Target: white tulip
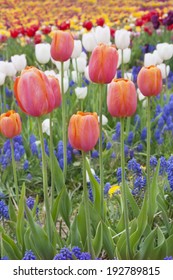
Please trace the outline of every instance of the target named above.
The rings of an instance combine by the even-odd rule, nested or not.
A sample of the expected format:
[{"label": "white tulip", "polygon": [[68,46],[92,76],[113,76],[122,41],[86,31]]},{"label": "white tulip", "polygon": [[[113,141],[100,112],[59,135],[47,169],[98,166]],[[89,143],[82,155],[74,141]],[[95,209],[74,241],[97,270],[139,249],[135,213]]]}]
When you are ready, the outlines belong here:
[{"label": "white tulip", "polygon": [[84,99],[87,95],[87,87],[79,87],[75,88],[75,93],[77,98],[80,99]]},{"label": "white tulip", "polygon": [[49,119],[45,119],[42,123],[42,132],[48,134],[46,135],[50,136],[50,120]]},{"label": "white tulip", "polygon": [[87,55],[83,50],[80,55],[80,57],[82,57],[86,59],[87,61]]},{"label": "white tulip", "polygon": [[82,51],[82,45],[81,40],[74,40],[74,48],[71,56],[72,58],[76,58],[79,57]]},{"label": "white tulip", "polygon": [[84,74],[87,80],[91,82],[91,80],[89,74],[89,67],[88,65],[85,69]]},{"label": "white tulip", "polygon": [[139,88],[137,88],[137,91],[138,99],[141,101],[145,99],[145,97],[141,92]]},{"label": "white tulip", "polygon": [[[63,81],[64,91],[64,95],[66,93],[69,87],[69,81],[68,76],[64,73]],[[61,80],[61,75],[59,74],[57,74],[56,77],[60,82]],[[61,82],[59,83],[61,91],[62,92],[61,86]]]},{"label": "white tulip", "polygon": [[35,55],[38,62],[42,64],[45,64],[49,62],[51,54],[50,56],[50,44],[46,43],[39,43],[41,44],[36,44],[35,47]]},{"label": "white tulip", "polygon": [[85,70],[87,63],[86,59],[83,57],[79,57],[76,59],[72,59],[72,62],[74,70],[76,70],[80,73],[83,73]]},{"label": "white tulip", "polygon": [[7,65],[7,71],[6,75],[10,77],[15,77],[15,76],[17,72],[16,68],[15,68],[13,63],[12,62],[8,62]]},{"label": "white tulip", "polygon": [[125,48],[127,49],[118,49],[118,62],[117,69],[122,63],[122,51],[123,53],[123,63],[125,64],[129,63],[131,56],[131,49],[129,48]]},{"label": "white tulip", "polygon": [[156,65],[159,64],[161,64],[163,61],[159,55],[158,51],[156,50],[154,50],[153,55],[155,57]]},{"label": "white tulip", "polygon": [[163,61],[165,60],[169,60],[173,55],[173,48],[171,44],[165,43],[160,43],[156,45],[156,49],[157,49],[159,55]]},{"label": "white tulip", "polygon": [[162,79],[165,79],[169,74],[170,70],[170,66],[163,63],[156,66],[160,69],[162,75]]},{"label": "white tulip", "polygon": [[[106,116],[104,115],[102,115],[102,124],[103,126],[107,124],[108,122],[108,120]],[[98,115],[98,121],[100,124],[100,117]]]},{"label": "white tulip", "polygon": [[117,30],[115,33],[115,44],[118,49],[125,49],[129,47],[130,43],[130,32],[124,29],[119,29],[121,30]]},{"label": "white tulip", "polygon": [[[67,71],[69,69],[70,65],[70,59],[69,59],[63,63],[63,67],[64,71]],[[55,64],[58,70],[61,71],[61,62],[57,61],[55,61]]]},{"label": "white tulip", "polygon": [[95,37],[94,32],[90,32],[83,34],[82,39],[82,43],[86,51],[90,52],[94,51],[93,50],[97,45],[97,43]]},{"label": "white tulip", "polygon": [[151,53],[145,53],[144,58],[144,66],[147,67],[151,66],[152,65],[156,65],[156,57]]},{"label": "white tulip", "polygon": [[11,56],[11,60],[13,64],[17,71],[19,71],[19,72],[23,70],[27,65],[26,57],[25,54],[21,54],[23,55],[17,55]]},{"label": "white tulip", "polygon": [[102,26],[97,26],[95,29],[95,36],[97,44],[103,43],[106,44],[110,44],[110,29],[109,27],[105,25],[106,26],[100,27]]},{"label": "white tulip", "polygon": [[4,73],[0,72],[0,86],[2,86],[5,82],[6,75]]}]

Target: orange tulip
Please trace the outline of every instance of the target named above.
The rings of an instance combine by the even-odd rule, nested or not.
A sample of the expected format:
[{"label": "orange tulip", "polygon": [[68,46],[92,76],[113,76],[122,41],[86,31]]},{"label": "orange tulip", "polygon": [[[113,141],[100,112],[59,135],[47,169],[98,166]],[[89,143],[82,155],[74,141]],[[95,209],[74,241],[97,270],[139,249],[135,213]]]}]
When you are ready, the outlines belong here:
[{"label": "orange tulip", "polygon": [[113,80],[110,84],[108,89],[107,100],[107,104],[109,113],[114,117],[127,117],[131,116],[135,113],[137,105],[137,96],[135,86],[133,82],[129,80],[121,78],[119,79],[113,79]]},{"label": "orange tulip", "polygon": [[59,31],[54,32],[53,38],[51,44],[51,50],[50,48],[51,55],[54,60],[62,62],[66,61],[70,58],[73,51],[74,45],[74,40],[70,32],[69,31],[65,31],[57,30]]},{"label": "orange tulip", "polygon": [[89,65],[89,76],[92,82],[102,84],[107,83],[105,84],[110,83],[115,76],[117,68],[118,60],[118,53],[115,47],[102,44],[100,44],[94,49],[90,58]]},{"label": "orange tulip", "polygon": [[6,137],[7,138],[12,138],[20,134],[21,132],[21,120],[19,114],[14,111],[15,110],[11,110],[7,112],[0,115],[0,133]]},{"label": "orange tulip", "polygon": [[27,67],[26,69],[22,71],[21,76],[17,77],[14,84],[14,91],[17,102],[22,111],[29,115],[37,117],[51,112],[55,107],[56,102],[55,99],[55,95],[53,91],[55,90],[55,85],[53,88],[51,85],[48,78],[47,77],[43,72],[34,67]]},{"label": "orange tulip", "polygon": [[48,79],[50,84],[52,88],[53,93],[55,98],[55,103],[54,108],[56,108],[60,106],[61,104],[62,99],[60,87],[58,79],[57,79],[53,76],[48,76]]},{"label": "orange tulip", "polygon": [[148,97],[152,96],[156,96],[161,92],[162,88],[162,77],[160,69],[155,66],[151,66],[147,67],[142,67],[138,75],[137,80],[137,84],[141,92],[144,96],[148,96]]},{"label": "orange tulip", "polygon": [[77,112],[77,114],[72,115],[72,116],[69,123],[68,132],[69,141],[72,146],[76,149],[81,150],[85,152],[92,150],[96,144],[98,140],[99,136],[99,132],[98,117],[96,113],[82,112]]}]

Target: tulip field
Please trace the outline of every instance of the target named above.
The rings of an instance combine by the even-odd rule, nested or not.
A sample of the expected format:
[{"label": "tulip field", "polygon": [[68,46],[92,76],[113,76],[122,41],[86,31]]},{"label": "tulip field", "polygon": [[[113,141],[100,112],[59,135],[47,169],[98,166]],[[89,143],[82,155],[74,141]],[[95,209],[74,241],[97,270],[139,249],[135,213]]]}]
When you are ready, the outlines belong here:
[{"label": "tulip field", "polygon": [[0,0],[1,9],[0,14],[0,260],[173,260],[173,66],[173,14],[172,1],[120,1],[93,1],[6,1]]}]

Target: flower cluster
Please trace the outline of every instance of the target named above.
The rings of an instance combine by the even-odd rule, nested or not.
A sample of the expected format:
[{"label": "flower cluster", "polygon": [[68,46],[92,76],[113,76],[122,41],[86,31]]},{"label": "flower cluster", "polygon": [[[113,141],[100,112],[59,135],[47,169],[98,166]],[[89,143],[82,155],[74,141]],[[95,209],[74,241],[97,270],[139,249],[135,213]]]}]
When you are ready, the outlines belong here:
[{"label": "flower cluster", "polygon": [[76,260],[74,259],[83,260],[91,260],[91,255],[87,252],[81,252],[81,249],[80,248],[76,246],[77,247],[73,247],[71,251],[70,249],[66,247],[62,248],[58,254],[56,256],[55,254],[54,260]]}]

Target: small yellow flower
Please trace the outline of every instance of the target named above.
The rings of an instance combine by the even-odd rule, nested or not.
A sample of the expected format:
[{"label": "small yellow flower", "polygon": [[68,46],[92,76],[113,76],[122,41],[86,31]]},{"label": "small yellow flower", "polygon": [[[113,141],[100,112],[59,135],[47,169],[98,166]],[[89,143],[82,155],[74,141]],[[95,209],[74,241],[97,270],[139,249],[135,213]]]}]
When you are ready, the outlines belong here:
[{"label": "small yellow flower", "polygon": [[120,186],[116,185],[112,185],[109,190],[108,193],[110,198],[112,198],[112,196],[115,192],[116,193],[120,191]]}]

